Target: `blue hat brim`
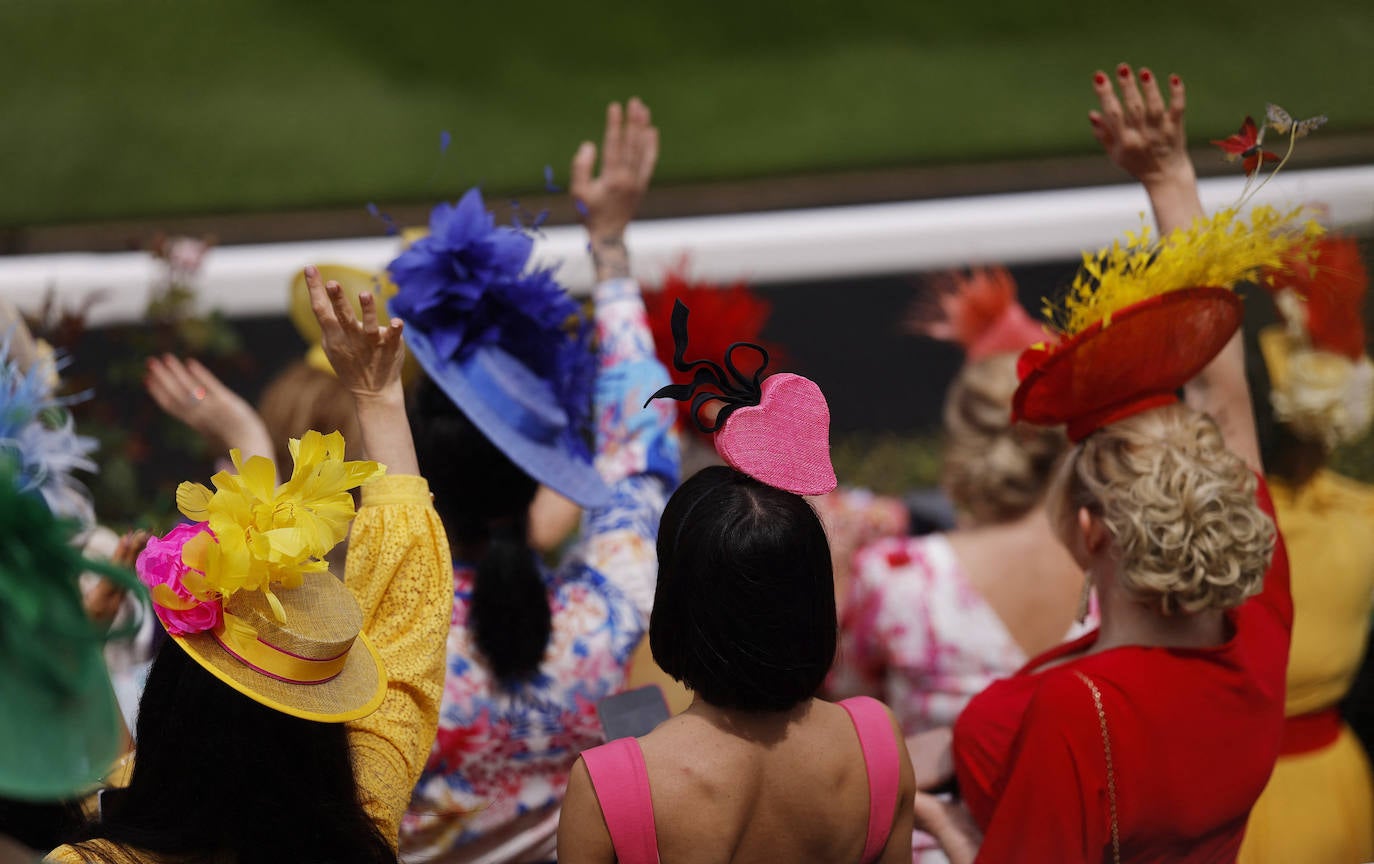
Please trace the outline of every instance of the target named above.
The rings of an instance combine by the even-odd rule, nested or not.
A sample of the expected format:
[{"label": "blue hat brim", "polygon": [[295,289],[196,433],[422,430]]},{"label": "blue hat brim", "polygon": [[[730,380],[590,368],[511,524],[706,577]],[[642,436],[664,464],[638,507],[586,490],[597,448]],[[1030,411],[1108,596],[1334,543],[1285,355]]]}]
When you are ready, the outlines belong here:
[{"label": "blue hat brim", "polygon": [[[426,334],[414,328],[407,328],[404,334],[407,346],[427,375],[481,432],[514,463],[541,484],[588,509],[605,506],[611,499],[610,491],[592,463],[574,454],[559,440],[547,443],[534,440],[513,425],[509,417],[473,384],[467,364],[439,356]],[[555,398],[551,390],[546,397],[551,404]],[[500,350],[493,347],[476,350]]]}]

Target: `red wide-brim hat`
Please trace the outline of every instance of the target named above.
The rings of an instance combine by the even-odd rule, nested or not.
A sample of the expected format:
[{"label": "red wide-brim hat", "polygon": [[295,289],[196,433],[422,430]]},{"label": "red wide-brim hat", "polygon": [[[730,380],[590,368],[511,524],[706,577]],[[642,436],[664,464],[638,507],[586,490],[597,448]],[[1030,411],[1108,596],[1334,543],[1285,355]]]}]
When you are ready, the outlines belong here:
[{"label": "red wide-brim hat", "polygon": [[1242,323],[1242,304],[1235,291],[1214,287],[1194,287],[1161,294],[1124,308],[1059,343],[1031,347],[1021,354],[1018,370],[1021,382],[1013,398],[1013,419],[1041,425],[1065,425],[1068,436],[1075,443],[1100,428],[1146,410],[1177,402],[1179,390],[1218,355]]}]

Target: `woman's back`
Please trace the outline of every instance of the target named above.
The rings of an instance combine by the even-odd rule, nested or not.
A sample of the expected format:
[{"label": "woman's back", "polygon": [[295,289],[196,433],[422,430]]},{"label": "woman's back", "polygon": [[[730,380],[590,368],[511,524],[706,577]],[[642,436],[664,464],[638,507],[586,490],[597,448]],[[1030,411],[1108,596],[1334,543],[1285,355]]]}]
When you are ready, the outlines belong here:
[{"label": "woman's back", "polygon": [[[721,711],[699,701],[689,711],[670,720],[639,741],[652,798],[652,818],[659,860],[676,864],[715,864],[783,861],[852,862],[863,860],[870,827],[870,774],[854,721],[843,706],[811,699],[788,712]],[[873,817],[881,832],[877,848],[899,860],[910,857],[907,824],[896,811],[915,783],[903,749],[895,766],[890,758],[874,768],[875,774],[888,768],[901,789]],[[610,843],[601,808],[607,806],[602,785],[600,805],[584,795],[572,800],[573,813],[565,809],[564,822],[576,820],[582,831],[600,831],[602,844]],[[876,712],[879,728],[868,732],[870,743],[883,736],[896,748],[900,733],[885,710],[864,699]],[[574,784],[588,783],[588,769],[580,763],[574,773]],[[590,805],[599,812],[582,812]]]},{"label": "woman's back", "polygon": [[1072,615],[1080,594],[1084,576],[1052,534],[1040,510],[1013,522],[944,534],[882,540],[867,547],[856,557],[855,576],[845,614],[842,647],[829,687],[835,694],[871,693],[891,704],[907,735],[951,725],[968,700],[998,678],[1012,674],[1031,657],[1077,634]]}]

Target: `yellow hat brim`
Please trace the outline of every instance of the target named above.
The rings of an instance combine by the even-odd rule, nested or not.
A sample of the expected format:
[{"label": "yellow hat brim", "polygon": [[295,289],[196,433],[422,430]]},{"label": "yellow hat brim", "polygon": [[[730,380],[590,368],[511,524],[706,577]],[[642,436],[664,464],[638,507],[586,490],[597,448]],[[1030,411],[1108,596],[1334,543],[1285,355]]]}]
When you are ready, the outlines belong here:
[{"label": "yellow hat brim", "polygon": [[192,659],[225,684],[258,703],[286,714],[314,722],[341,723],[363,718],[377,710],[385,699],[388,678],[380,656],[365,634],[359,633],[354,642],[343,670],[334,678],[318,684],[292,684],[261,673],[234,657],[208,632],[171,637]]}]

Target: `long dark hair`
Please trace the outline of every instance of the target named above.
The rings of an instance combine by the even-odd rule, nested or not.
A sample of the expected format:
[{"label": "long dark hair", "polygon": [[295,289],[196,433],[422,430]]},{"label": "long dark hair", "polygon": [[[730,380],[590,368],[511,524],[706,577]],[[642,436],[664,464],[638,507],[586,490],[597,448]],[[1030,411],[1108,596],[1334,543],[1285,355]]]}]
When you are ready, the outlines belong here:
[{"label": "long dark hair", "polygon": [[[105,798],[100,820],[87,826],[80,840],[99,839],[154,854],[249,864],[284,861],[371,864],[396,861],[396,854],[364,810],[357,792],[345,724],[311,722],[262,706],[215,678],[173,641],[167,639],[154,660],[138,710],[136,762],[128,788]],[[81,851],[91,860],[106,857],[87,845]]]},{"label": "long dark hair", "polygon": [[528,512],[538,484],[491,443],[433,382],[426,378],[416,387],[412,425],[420,467],[434,494],[434,505],[451,539],[476,568],[468,620],[477,646],[497,681],[509,684],[531,677],[539,668],[551,634],[552,620],[545,584],[533,550],[528,545]]}]

